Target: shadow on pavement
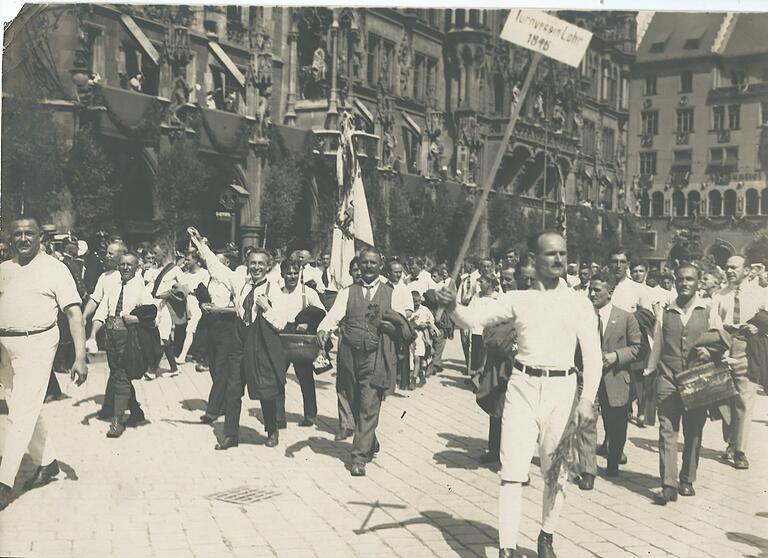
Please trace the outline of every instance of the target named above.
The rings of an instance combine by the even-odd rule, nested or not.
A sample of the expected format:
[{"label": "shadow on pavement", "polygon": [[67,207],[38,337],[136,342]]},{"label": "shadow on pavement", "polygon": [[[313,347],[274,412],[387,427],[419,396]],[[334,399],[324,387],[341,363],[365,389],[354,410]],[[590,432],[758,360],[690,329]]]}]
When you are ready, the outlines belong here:
[{"label": "shadow on pavement", "polygon": [[197,398],[193,399],[187,399],[180,401],[181,406],[184,410],[191,411],[206,411],[207,407],[207,401],[200,399]]},{"label": "shadow on pavement", "polygon": [[753,534],[734,532],[726,532],[726,535],[729,541],[735,542],[752,546],[759,550],[760,554],[745,554],[744,556],[748,558],[768,558],[768,539]]},{"label": "shadow on pavement", "polygon": [[661,482],[658,476],[652,476],[645,473],[630,470],[622,468],[618,477],[604,477],[604,469],[601,469],[598,474],[601,482],[609,482],[635,493],[654,502],[657,495],[651,487],[656,487],[660,486]]},{"label": "shadow on pavement", "polygon": [[98,394],[75,402],[71,405],[74,407],[78,407],[84,403],[93,402],[102,407],[104,400],[104,394]]},{"label": "shadow on pavement", "polygon": [[485,449],[487,444],[486,440],[474,437],[462,436],[449,433],[439,433],[438,436],[447,441],[447,449],[436,453],[432,456],[435,462],[448,468],[458,468],[470,470],[477,470],[486,467],[477,460]]},{"label": "shadow on pavement", "polygon": [[470,391],[474,391],[474,386],[471,382],[469,376],[450,376],[441,375],[439,378],[440,384],[447,387],[456,388]]},{"label": "shadow on pavement", "polygon": [[285,456],[289,458],[295,458],[297,453],[306,448],[311,449],[315,454],[329,456],[340,460],[345,463],[350,454],[352,446],[351,443],[329,439],[317,436],[313,436],[288,446],[285,450]]},{"label": "shadow on pavement", "polygon": [[[247,444],[256,445],[260,445],[265,443],[267,439],[267,436],[260,433],[254,429],[246,426],[240,425],[239,428],[238,440],[241,445]],[[221,442],[224,438],[224,434],[223,432],[224,426],[223,422],[213,423],[213,429],[215,436],[217,442]]]},{"label": "shadow on pavement", "polygon": [[[497,547],[497,541],[487,533],[496,532],[496,528],[482,522],[457,518],[448,513],[441,511],[431,510],[421,512],[420,516],[399,522],[385,523],[372,526],[366,529],[356,530],[356,534],[393,529],[399,529],[410,526],[421,525],[429,525],[439,530],[445,541],[458,556],[476,556],[476,550],[470,547],[482,546],[486,549],[490,547],[493,553]],[[536,552],[527,548],[519,547],[516,556],[528,558],[536,558]],[[483,556],[487,552],[480,552]]]},{"label": "shadow on pavement", "polygon": [[[640,449],[658,454],[658,439],[648,439],[636,437],[629,437],[627,440]],[[700,458],[722,461],[722,451],[717,451],[709,448],[701,447]],[[682,449],[682,433],[679,440],[679,448]]]}]

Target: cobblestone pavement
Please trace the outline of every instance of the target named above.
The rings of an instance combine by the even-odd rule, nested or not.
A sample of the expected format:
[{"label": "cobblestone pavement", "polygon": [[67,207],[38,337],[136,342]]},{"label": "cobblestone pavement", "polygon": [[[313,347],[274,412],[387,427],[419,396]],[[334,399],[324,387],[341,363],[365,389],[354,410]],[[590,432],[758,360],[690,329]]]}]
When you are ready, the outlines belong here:
[{"label": "cobblestone pavement", "polygon": [[[258,402],[244,402],[240,446],[222,453],[213,449],[222,422],[212,428],[198,422],[210,384],[209,375],[186,365],[181,375],[134,383],[150,423],[129,430],[118,441],[105,438],[107,423],[95,419],[106,380],[106,365],[92,364],[89,382],[81,388],[62,383],[69,398],[44,406],[63,469],[56,482],[24,494],[19,487],[33,470],[27,458],[17,482],[16,499],[0,516],[0,556],[103,557],[293,557],[398,556],[408,557],[497,556],[497,474],[476,461],[486,446],[487,420],[457,369],[430,379],[426,387],[385,400],[379,432],[382,450],[363,478],[352,478],[345,467],[351,444],[332,441],[337,422],[333,373],[318,377],[320,420],[316,428],[298,428],[302,397],[292,372],[288,372],[288,429],[281,431],[279,448],[267,449]],[[630,426],[626,451],[629,461],[617,480],[598,478],[593,492],[583,492],[570,485],[566,505],[554,542],[560,558],[601,557],[768,557],[768,443],[768,396],[757,396],[749,471],[738,471],[718,460],[722,447],[719,424],[707,423],[696,495],[661,508],[651,503],[658,486],[657,428]],[[532,485],[524,491],[525,506],[520,545],[528,558],[534,556],[539,524],[542,479],[536,466],[531,467]],[[456,341],[449,345],[449,357],[458,358],[460,349]]]}]

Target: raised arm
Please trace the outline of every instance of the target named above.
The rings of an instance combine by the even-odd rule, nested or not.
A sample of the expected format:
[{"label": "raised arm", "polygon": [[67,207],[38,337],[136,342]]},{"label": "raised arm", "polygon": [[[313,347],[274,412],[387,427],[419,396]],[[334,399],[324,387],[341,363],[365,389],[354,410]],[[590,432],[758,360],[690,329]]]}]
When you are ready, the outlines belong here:
[{"label": "raised arm", "polygon": [[199,232],[193,227],[189,227],[188,230],[191,240],[196,247],[200,255],[205,262],[207,269],[211,276],[227,286],[231,293],[237,294],[238,289],[241,282],[240,277],[228,267],[222,263],[209,247],[203,240]]}]

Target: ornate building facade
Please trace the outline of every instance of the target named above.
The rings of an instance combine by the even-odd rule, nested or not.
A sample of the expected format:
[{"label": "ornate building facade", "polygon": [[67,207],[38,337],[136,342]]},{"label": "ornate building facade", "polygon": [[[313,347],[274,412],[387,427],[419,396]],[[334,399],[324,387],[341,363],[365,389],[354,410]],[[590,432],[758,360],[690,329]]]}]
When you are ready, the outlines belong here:
[{"label": "ornate building facade", "polygon": [[701,13],[657,13],[651,21],[638,50],[637,60],[632,72],[628,171],[633,199],[644,220],[652,257],[659,265],[684,255],[679,240],[695,236],[695,244],[690,251],[712,256],[722,266],[728,256],[746,251],[758,231],[765,231],[768,219],[768,48],[763,36],[768,24],[767,14]]},{"label": "ornate building facade", "polygon": [[[52,58],[43,69],[55,77],[55,91],[45,93],[76,126],[95,125],[99,135],[131,147],[143,174],[154,173],[158,157],[180,136],[193,136],[224,178],[212,186],[219,199],[218,212],[235,210],[241,240],[246,244],[261,242],[260,204],[269,144],[278,137],[291,148],[310,137],[315,158],[335,157],[340,119],[345,113],[355,120],[358,153],[367,160],[375,160],[382,189],[427,184],[473,192],[481,184],[498,149],[506,152],[493,186],[500,195],[517,195],[529,212],[555,216],[566,206],[599,214],[599,225],[621,229],[621,217],[627,209],[625,172],[630,68],[634,58],[636,27],[634,12],[560,12],[560,16],[595,33],[581,68],[574,69],[546,60],[540,64],[509,145],[499,145],[530,60],[530,52],[499,39],[507,10],[214,6],[79,5],[36,9],[36,17],[57,18],[48,38]],[[20,63],[16,74],[4,74],[4,94],[13,96],[16,86],[42,71]],[[162,217],[163,208],[149,202],[132,220],[147,227]],[[475,250],[487,253],[492,243],[486,222],[476,240]],[[24,60],[30,51],[22,44],[5,52],[7,61]]]}]

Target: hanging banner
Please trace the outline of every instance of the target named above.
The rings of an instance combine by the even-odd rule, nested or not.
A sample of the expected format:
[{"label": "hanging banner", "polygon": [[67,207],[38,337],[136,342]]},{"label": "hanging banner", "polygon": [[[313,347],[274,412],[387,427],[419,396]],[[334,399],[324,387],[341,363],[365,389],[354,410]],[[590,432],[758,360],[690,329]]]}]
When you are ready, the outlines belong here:
[{"label": "hanging banner", "polygon": [[576,68],[580,63],[591,41],[592,33],[586,30],[538,10],[520,9],[512,9],[507,19],[501,34],[501,38]]}]

